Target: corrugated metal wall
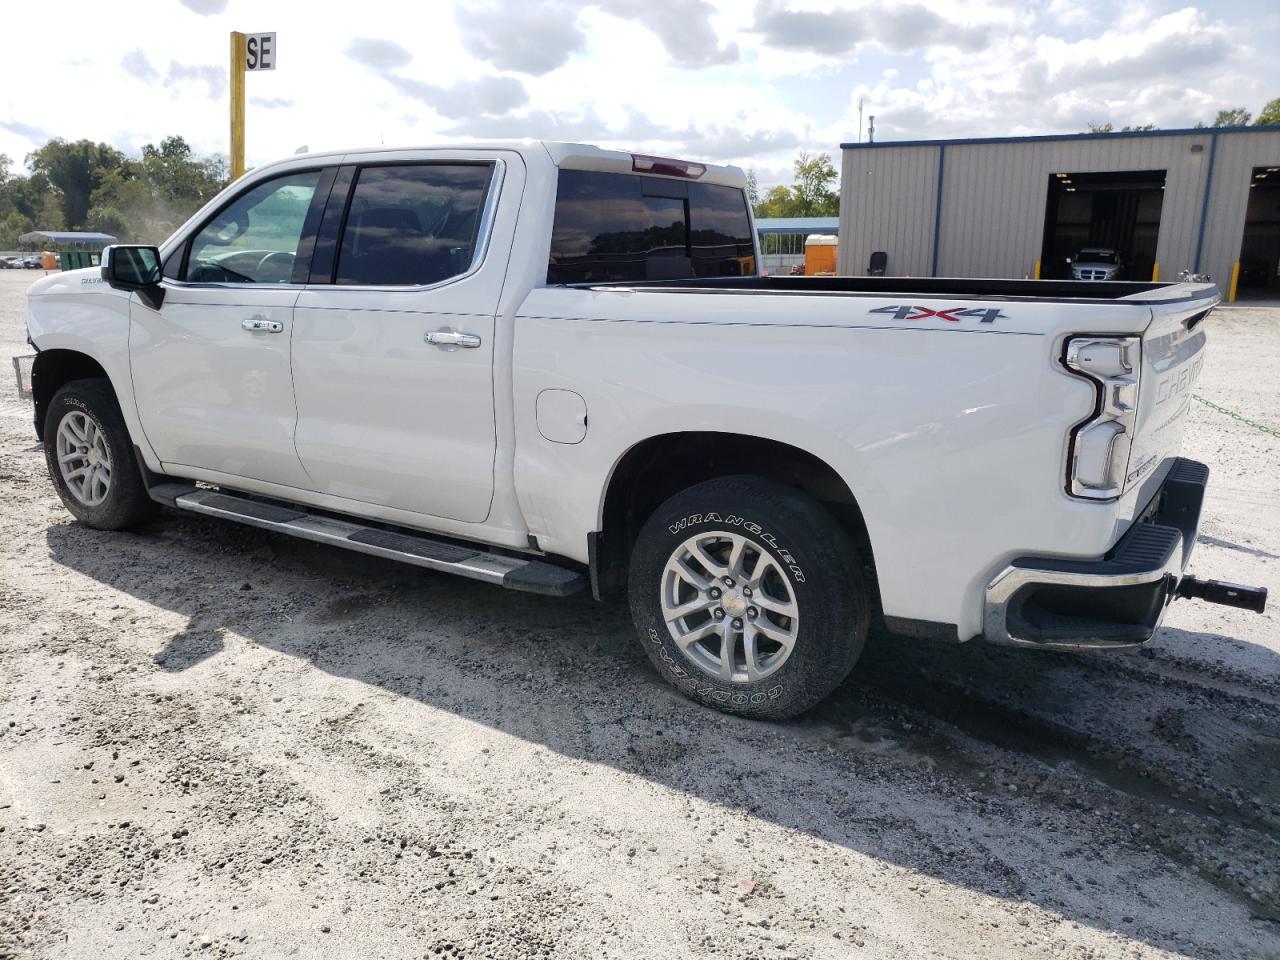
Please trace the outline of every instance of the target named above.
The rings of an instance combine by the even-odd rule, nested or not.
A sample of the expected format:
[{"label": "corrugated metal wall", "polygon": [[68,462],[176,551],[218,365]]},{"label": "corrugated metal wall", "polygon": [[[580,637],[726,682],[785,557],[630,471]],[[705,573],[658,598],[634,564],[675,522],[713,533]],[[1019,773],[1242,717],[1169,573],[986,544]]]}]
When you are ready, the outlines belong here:
[{"label": "corrugated metal wall", "polygon": [[[1211,151],[1211,132],[1207,130],[1174,135],[1085,139],[900,146],[879,145],[844,148],[842,166],[840,273],[863,274],[871,250],[886,250],[891,274],[931,275],[939,150],[945,150],[937,276],[1019,278],[1030,274],[1042,251],[1048,182],[1053,173],[1164,170],[1166,178],[1156,256],[1164,280],[1172,279],[1180,269],[1194,266]],[[1280,131],[1219,134],[1201,266],[1226,288],[1232,264],[1238,256],[1252,168],[1280,163]]]},{"label": "corrugated metal wall", "polygon": [[1223,291],[1227,290],[1233,265],[1239,257],[1253,168],[1280,165],[1280,130],[1247,134],[1224,134],[1219,137],[1210,196],[1211,213],[1207,220],[1201,266],[1202,271],[1209,273]]},{"label": "corrugated metal wall", "polygon": [[872,252],[883,250],[889,254],[888,272],[894,275],[929,276],[931,265],[938,158],[938,147],[878,147],[874,149],[847,149],[843,150],[838,271],[845,275],[864,275]]}]

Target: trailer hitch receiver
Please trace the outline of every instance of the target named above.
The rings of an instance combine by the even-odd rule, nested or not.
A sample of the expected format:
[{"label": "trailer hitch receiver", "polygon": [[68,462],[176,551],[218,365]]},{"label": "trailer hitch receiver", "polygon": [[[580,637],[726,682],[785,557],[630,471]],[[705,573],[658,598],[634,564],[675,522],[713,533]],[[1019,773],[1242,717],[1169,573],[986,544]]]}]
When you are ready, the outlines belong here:
[{"label": "trailer hitch receiver", "polygon": [[1177,589],[1176,597],[1200,599],[1213,603],[1247,609],[1257,613],[1264,613],[1268,592],[1264,587],[1251,587],[1229,582],[1216,580],[1202,580],[1192,576],[1184,576]]}]

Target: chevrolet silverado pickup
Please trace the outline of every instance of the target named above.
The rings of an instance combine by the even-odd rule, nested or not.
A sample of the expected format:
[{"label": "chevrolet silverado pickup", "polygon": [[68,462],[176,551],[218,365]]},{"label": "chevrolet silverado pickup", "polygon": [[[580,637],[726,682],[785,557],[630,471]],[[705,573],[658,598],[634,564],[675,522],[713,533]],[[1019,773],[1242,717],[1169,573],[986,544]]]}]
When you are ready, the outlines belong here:
[{"label": "chevrolet silverado pickup", "polygon": [[1127,647],[1147,642],[1175,594],[1261,607],[1263,592],[1185,576],[1209,471],[1177,455],[1217,288],[1198,284],[764,276],[741,170],[554,142],[526,141],[432,148],[307,154],[260,167],[231,185],[160,246],[108,247],[101,268],[50,275],[30,289],[28,318],[36,425],[60,499],[82,524],[112,530],[137,525],[162,505],[527,591],[627,598],[641,644],[662,676],[695,700],[749,717],[787,718],[821,701],[852,670],[869,632],[1049,649]]}]

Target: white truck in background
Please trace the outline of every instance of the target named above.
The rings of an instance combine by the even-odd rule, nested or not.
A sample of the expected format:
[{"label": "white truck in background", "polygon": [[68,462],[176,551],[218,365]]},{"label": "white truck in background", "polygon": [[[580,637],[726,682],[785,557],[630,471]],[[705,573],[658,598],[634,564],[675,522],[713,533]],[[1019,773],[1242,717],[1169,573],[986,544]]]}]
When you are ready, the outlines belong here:
[{"label": "white truck in background", "polygon": [[112,246],[100,268],[45,277],[29,293],[35,423],[61,500],[82,523],[105,530],[137,525],[161,504],[526,591],[628,596],[640,641],[663,676],[695,700],[751,717],[789,717],[821,701],[852,669],[869,631],[1041,648],[1120,647],[1144,643],[1179,592],[1261,609],[1266,592],[1186,578],[1208,469],[1177,454],[1216,288],[1191,284],[763,276],[742,171],[569,144],[525,142],[301,155],[255,169],[212,201],[160,247]]},{"label": "white truck in background", "polygon": [[1124,266],[1116,249],[1104,247],[1086,247],[1080,249],[1074,256],[1067,259],[1072,279],[1082,281],[1116,280]]}]

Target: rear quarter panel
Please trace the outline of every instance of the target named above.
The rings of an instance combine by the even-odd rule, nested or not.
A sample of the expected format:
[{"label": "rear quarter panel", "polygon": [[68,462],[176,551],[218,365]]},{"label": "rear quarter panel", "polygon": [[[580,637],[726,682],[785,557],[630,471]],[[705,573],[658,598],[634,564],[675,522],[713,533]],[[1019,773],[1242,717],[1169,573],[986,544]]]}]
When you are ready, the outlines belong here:
[{"label": "rear quarter panel", "polygon": [[[1105,552],[1134,515],[1136,498],[1110,504],[1081,503],[1065,496],[1064,477],[1068,431],[1093,408],[1093,389],[1057,364],[1065,332],[1138,332],[1150,321],[1151,309],[1135,305],[918,301],[855,296],[768,295],[542,287],[533,291],[515,318],[513,375],[517,444],[514,474],[523,509],[543,549],[585,561],[587,533],[599,528],[609,476],[629,447],[651,436],[687,430],[752,434],[799,447],[826,461],[844,477],[866,517],[887,615],[958,624],[963,639],[980,631],[981,591],[998,570],[1017,555],[1097,556]],[[537,430],[536,399],[541,390],[559,388],[581,393],[589,411],[586,437],[577,444],[552,443]],[[956,307],[998,311],[993,322],[945,314]],[[922,319],[902,319],[880,308],[905,304]]]}]

